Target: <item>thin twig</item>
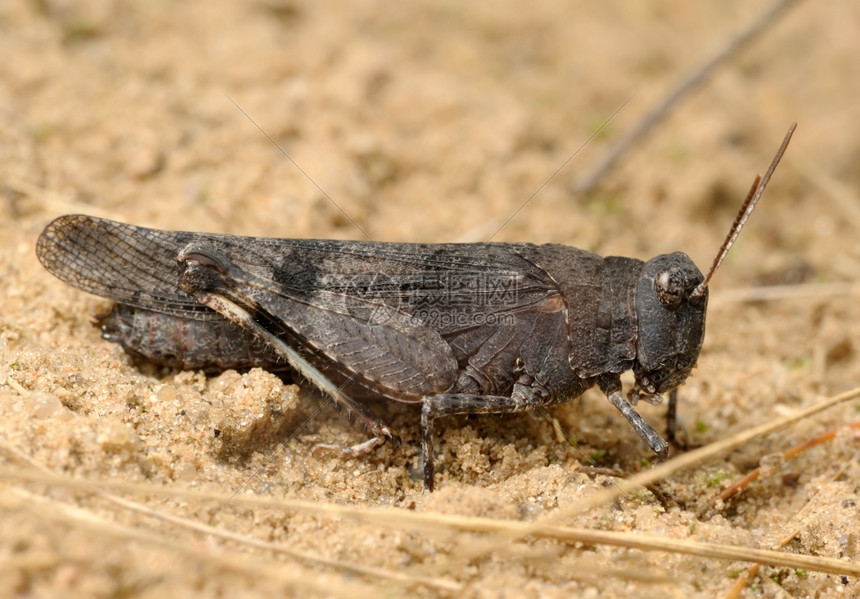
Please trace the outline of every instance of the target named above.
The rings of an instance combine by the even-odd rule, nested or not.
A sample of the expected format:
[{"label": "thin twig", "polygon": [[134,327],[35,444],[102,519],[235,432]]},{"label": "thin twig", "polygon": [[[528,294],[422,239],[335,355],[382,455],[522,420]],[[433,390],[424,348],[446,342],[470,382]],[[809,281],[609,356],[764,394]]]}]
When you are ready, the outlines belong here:
[{"label": "thin twig", "polygon": [[721,290],[713,295],[709,303],[710,308],[735,303],[771,301],[782,301],[800,299],[812,299],[839,296],[851,296],[860,292],[860,285],[853,283],[812,283],[810,284],[786,285],[778,285]]},{"label": "thin twig", "polygon": [[[860,577],[860,564],[837,559],[752,548],[614,531],[557,526],[546,521],[533,523],[508,520],[434,513],[425,513],[386,508],[371,508],[330,503],[300,501],[285,499],[272,500],[260,497],[241,497],[234,500],[234,504],[303,512],[319,517],[335,517],[400,529],[418,529],[436,531],[445,529],[463,532],[496,534],[498,538],[547,538],[569,543],[616,546],[647,551],[657,551],[733,561],[746,561]],[[133,490],[144,486],[136,484],[124,484],[120,481],[81,481],[59,476],[55,477],[39,473],[3,469],[0,473],[6,479],[28,480],[75,488],[93,488],[123,487],[127,490]],[[141,491],[149,494],[168,495],[183,495],[188,499],[203,499],[218,500],[224,496],[192,490],[182,490],[150,486]],[[508,543],[496,543],[495,549],[503,552]]]},{"label": "thin twig", "polygon": [[[131,511],[151,517],[194,532],[289,556],[293,560],[303,561],[312,565],[322,565],[343,571],[364,576],[372,580],[385,580],[408,587],[423,586],[449,591],[459,591],[463,588],[459,583],[439,577],[431,577],[328,558],[319,554],[298,550],[280,543],[271,542],[217,528],[151,508],[143,504],[119,497],[96,485],[89,485],[84,488],[110,502]],[[63,478],[50,470],[14,446],[0,441],[0,447],[43,474],[47,480],[52,480],[57,484],[62,484]],[[62,507],[59,512],[69,514],[80,508]],[[157,544],[158,539],[145,532],[146,540]],[[120,536],[132,534],[126,530],[120,532]],[[228,499],[234,500],[235,494]],[[73,512],[79,514],[84,512]]]}]

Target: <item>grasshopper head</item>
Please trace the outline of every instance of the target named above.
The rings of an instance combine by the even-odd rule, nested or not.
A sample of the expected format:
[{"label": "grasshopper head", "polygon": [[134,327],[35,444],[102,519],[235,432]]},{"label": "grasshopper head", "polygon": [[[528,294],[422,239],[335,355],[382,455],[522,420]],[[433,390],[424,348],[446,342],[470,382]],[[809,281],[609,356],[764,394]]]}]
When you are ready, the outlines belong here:
[{"label": "grasshopper head", "polygon": [[636,289],[636,308],[638,319],[637,357],[633,367],[636,383],[633,392],[634,399],[642,389],[648,394],[655,395],[674,388],[686,380],[697,361],[703,341],[709,282],[734,243],[762,195],[796,128],[793,123],[764,176],[757,176],[706,276],[703,275],[687,255],[679,252],[657,256],[644,265]]},{"label": "grasshopper head", "polygon": [[685,253],[677,252],[658,256],[645,263],[637,285],[635,302],[638,321],[637,357],[634,365],[637,387],[651,394],[667,391],[681,384],[689,375],[697,361],[704,338],[705,316],[708,298],[707,288],[699,288],[705,277]]}]

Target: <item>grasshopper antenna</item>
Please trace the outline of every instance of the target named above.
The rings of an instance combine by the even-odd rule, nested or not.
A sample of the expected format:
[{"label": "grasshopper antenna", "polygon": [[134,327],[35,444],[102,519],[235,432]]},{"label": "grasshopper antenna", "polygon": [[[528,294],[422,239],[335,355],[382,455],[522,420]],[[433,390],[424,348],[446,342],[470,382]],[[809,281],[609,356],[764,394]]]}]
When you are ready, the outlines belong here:
[{"label": "grasshopper antenna", "polygon": [[718,252],[710,269],[702,282],[691,292],[690,299],[698,298],[703,294],[713,275],[718,268],[733,245],[763,193],[772,175],[783,156],[798,123],[793,123],[786,134],[776,154],[764,176],[757,175],[748,194],[737,215],[735,220]]}]

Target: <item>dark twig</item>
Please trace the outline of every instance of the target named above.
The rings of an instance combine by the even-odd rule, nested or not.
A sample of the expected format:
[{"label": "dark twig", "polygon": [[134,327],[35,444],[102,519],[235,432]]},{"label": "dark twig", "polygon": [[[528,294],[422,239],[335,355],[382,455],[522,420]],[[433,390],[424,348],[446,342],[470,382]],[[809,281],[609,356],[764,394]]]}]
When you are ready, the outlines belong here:
[{"label": "dark twig", "polygon": [[584,195],[590,193],[615,165],[626,152],[633,146],[651,129],[666,117],[678,102],[702,84],[715,69],[726,62],[748,44],[776,22],[798,0],[776,0],[771,5],[734,37],[728,41],[711,56],[689,72],[669,95],[664,98],[657,106],[640,121],[638,125],[616,144],[603,159],[584,176],[576,186],[576,191]]}]

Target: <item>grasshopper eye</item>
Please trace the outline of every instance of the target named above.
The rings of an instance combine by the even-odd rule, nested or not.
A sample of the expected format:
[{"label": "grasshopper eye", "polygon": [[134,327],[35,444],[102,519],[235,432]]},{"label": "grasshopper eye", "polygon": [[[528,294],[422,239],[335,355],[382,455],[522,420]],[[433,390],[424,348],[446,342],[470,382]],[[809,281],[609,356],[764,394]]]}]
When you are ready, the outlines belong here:
[{"label": "grasshopper eye", "polygon": [[685,279],[677,266],[672,266],[657,273],[654,279],[654,289],[659,302],[668,309],[673,310],[679,306],[685,294],[686,283]]}]

